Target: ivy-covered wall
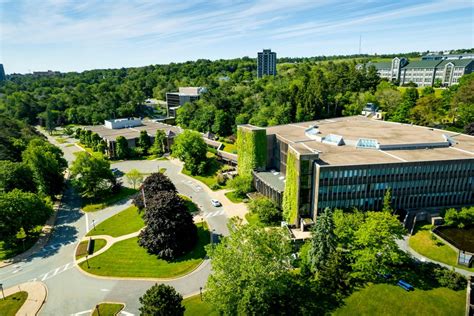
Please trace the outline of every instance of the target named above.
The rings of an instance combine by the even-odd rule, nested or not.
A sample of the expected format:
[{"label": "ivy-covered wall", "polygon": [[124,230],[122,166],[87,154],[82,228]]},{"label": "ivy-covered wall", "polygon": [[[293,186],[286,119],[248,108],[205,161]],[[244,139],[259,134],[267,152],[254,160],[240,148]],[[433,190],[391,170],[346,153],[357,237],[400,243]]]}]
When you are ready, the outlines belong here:
[{"label": "ivy-covered wall", "polygon": [[266,131],[262,129],[250,129],[243,127],[239,127],[237,133],[238,168],[239,175],[246,176],[251,175],[252,170],[259,168],[265,168],[266,164],[266,154],[267,146]]},{"label": "ivy-covered wall", "polygon": [[290,224],[296,224],[297,219],[298,215],[298,188],[299,184],[298,167],[299,162],[295,154],[292,150],[288,150],[287,157],[286,179],[282,205],[284,219]]}]

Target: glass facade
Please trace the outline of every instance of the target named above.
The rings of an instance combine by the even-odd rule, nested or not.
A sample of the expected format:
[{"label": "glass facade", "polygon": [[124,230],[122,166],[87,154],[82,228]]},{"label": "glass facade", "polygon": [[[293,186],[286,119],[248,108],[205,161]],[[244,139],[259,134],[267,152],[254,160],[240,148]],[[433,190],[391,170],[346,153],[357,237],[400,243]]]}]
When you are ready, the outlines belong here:
[{"label": "glass facade", "polygon": [[409,209],[427,207],[465,205],[474,204],[474,160],[461,160],[438,161],[354,166],[320,166],[318,191],[317,196],[317,210],[320,211],[326,207],[337,208],[356,208],[368,210],[378,210],[382,208],[384,194],[390,187],[392,194],[392,207],[396,209]]}]

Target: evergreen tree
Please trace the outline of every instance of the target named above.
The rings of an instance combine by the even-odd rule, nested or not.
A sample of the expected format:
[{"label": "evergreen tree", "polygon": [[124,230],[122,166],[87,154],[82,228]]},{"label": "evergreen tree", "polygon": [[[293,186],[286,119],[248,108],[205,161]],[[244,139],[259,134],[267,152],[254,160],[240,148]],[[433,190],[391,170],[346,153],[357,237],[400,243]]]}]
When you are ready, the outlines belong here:
[{"label": "evergreen tree", "polygon": [[143,154],[146,154],[151,145],[150,137],[148,135],[147,131],[143,130],[140,133],[139,139],[138,142],[138,146],[143,149]]},{"label": "evergreen tree", "polygon": [[337,244],[336,237],[334,231],[335,228],[332,210],[326,207],[322,213],[318,215],[315,226],[313,230],[313,234],[311,246],[309,253],[312,271],[316,273],[321,269],[326,266],[336,248]]},{"label": "evergreen tree", "polygon": [[116,140],[116,158],[121,159],[123,159],[129,157],[130,153],[130,150],[128,146],[128,141],[123,136],[119,136]]}]

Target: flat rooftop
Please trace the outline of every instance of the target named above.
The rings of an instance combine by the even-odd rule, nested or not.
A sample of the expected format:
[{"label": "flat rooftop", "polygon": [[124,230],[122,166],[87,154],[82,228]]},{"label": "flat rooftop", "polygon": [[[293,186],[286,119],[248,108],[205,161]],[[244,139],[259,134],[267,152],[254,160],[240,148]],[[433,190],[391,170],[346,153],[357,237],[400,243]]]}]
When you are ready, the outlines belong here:
[{"label": "flat rooftop", "polygon": [[[287,143],[300,154],[306,154],[319,153],[319,164],[326,165],[345,165],[383,163],[465,159],[474,159],[474,137],[462,134],[420,126],[375,120],[364,116],[345,117],[298,123],[275,126],[265,128],[268,136],[274,134],[279,139]],[[361,142],[366,142],[372,148],[360,148]],[[335,144],[342,139],[342,145],[338,146]]]},{"label": "flat rooftop", "polygon": [[107,128],[103,125],[98,125],[86,126],[85,129],[90,130],[98,134],[102,138],[104,138],[110,141],[115,141],[119,136],[123,136],[127,139],[132,139],[139,138],[141,130],[146,130],[149,135],[154,137],[158,129],[163,130],[166,134],[170,131],[177,135],[177,134],[181,133],[181,129],[179,127],[166,124],[148,120],[144,120],[146,121],[142,121],[142,125],[133,127],[118,129],[111,129]]}]

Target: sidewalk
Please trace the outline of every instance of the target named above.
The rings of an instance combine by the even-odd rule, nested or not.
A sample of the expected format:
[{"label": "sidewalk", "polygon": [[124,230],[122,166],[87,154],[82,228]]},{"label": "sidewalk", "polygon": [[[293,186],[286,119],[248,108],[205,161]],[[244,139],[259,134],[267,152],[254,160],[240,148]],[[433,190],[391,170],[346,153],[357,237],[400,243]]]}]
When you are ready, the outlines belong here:
[{"label": "sidewalk", "polygon": [[19,316],[28,316],[37,315],[43,305],[46,301],[48,293],[47,288],[45,284],[41,282],[29,282],[27,283],[23,283],[9,288],[4,291],[5,297],[21,291],[24,291],[28,293],[28,297],[23,305],[19,310],[16,315]]}]

